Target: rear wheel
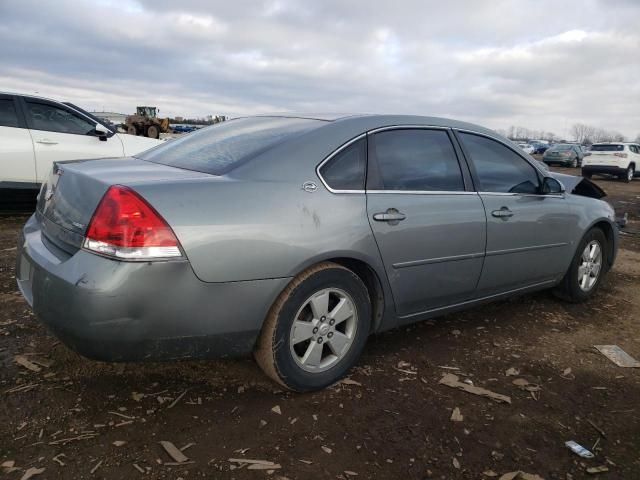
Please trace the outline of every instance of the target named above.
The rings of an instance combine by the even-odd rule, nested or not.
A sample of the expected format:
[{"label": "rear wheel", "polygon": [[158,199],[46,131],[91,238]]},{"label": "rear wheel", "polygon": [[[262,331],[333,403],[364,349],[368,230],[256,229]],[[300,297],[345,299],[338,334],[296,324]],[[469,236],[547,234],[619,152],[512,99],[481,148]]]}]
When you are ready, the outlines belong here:
[{"label": "rear wheel", "polygon": [[606,269],[607,260],[606,245],[606,238],[603,231],[598,228],[592,228],[583,238],[579,245],[568,271],[562,281],[554,291],[557,296],[568,301],[576,303],[583,302],[593,295],[599,286]]},{"label": "rear wheel", "polygon": [[574,158],[571,163],[571,168],[577,168],[578,164],[578,159],[576,158]]},{"label": "rear wheel", "polygon": [[624,181],[628,183],[632,181],[634,177],[635,172],[634,167],[633,165],[629,165],[624,176],[622,178]]},{"label": "rear wheel", "polygon": [[254,355],[258,363],[267,375],[285,387],[297,391],[310,391],[323,388],[336,382],[352,367],[360,355],[368,337],[371,320],[371,307],[367,290],[361,279],[351,271],[337,264],[324,262],[306,270],[296,277],[280,295],[270,310],[266,320]]}]

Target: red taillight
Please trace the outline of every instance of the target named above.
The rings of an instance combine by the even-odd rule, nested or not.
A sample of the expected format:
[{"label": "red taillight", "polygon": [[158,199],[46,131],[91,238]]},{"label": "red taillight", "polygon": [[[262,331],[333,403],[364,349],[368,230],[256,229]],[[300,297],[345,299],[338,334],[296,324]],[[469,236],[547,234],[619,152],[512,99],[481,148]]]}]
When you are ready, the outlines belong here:
[{"label": "red taillight", "polygon": [[85,248],[99,253],[125,259],[142,259],[172,257],[181,256],[178,240],[166,221],[138,194],[129,188],[117,185],[110,187],[101,200],[93,215],[86,233]]}]

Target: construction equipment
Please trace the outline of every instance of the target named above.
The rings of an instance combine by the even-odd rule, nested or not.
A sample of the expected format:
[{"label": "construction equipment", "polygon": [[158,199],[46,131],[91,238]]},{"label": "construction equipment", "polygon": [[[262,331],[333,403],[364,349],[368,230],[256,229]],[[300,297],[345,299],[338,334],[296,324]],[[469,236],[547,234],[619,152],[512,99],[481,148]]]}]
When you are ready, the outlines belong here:
[{"label": "construction equipment", "polygon": [[161,133],[167,133],[169,130],[169,118],[157,118],[157,107],[143,106],[136,107],[136,114],[128,116],[122,126],[129,134],[148,137],[158,139]]}]

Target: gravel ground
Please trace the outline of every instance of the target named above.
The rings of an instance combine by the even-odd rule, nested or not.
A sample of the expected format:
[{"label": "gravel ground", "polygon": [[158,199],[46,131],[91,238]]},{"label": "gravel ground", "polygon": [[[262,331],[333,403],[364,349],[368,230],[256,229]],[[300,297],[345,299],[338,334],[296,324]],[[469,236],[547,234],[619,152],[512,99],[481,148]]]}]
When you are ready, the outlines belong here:
[{"label": "gravel ground", "polygon": [[[618,262],[594,298],[581,306],[563,303],[547,292],[519,297],[372,337],[360,362],[347,381],[321,392],[301,395],[284,392],[264,377],[252,360],[109,365],[84,359],[64,347],[39,324],[17,291],[14,278],[15,242],[26,216],[0,217],[0,461],[8,478],[19,479],[31,468],[45,469],[36,479],[223,478],[247,479],[266,478],[313,479],[389,478],[488,479],[519,470],[548,479],[590,479],[586,467],[607,466],[603,479],[640,479],[640,369],[619,368],[595,350],[593,344],[616,344],[640,360],[640,241],[638,236],[623,236]],[[619,212],[629,211],[632,229],[640,230],[640,179],[628,184],[597,179]],[[512,403],[501,403],[439,384],[444,373],[452,373],[490,391],[509,396]],[[596,453],[594,459],[582,459],[564,447],[567,440],[574,440]],[[160,442],[172,442],[189,460],[177,466]],[[245,463],[229,462],[232,457],[276,462],[281,468],[258,464],[260,471]],[[27,359],[37,372],[16,363],[20,355]],[[450,420],[456,408],[463,420]]]}]

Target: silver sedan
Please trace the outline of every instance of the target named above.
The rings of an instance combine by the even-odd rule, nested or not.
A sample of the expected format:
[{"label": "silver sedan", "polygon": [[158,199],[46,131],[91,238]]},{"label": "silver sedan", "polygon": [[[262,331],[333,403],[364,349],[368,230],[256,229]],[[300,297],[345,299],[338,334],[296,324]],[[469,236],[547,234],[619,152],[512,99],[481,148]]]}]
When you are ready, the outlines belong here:
[{"label": "silver sedan", "polygon": [[355,364],[370,334],[521,293],[551,288],[561,297],[576,303],[592,296],[615,260],[618,236],[612,208],[601,199],[605,193],[587,179],[549,173],[514,144],[490,130],[475,125],[432,117],[364,115],[335,117],[261,116],[235,119],[166,143],[134,158],[58,162],[40,192],[36,213],[28,220],[19,243],[17,278],[21,291],[37,315],[68,346],[89,357],[109,361],[192,358],[253,354],[266,373],[280,384],[299,392],[322,388],[340,379]]}]

